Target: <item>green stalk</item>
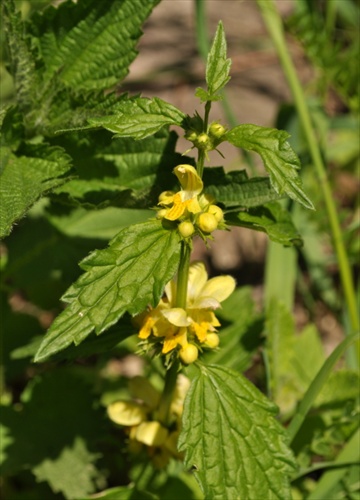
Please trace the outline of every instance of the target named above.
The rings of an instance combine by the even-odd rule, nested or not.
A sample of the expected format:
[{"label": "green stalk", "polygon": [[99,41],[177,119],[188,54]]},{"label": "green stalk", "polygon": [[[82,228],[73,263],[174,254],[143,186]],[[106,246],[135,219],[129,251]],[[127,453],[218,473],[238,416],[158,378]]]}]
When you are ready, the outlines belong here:
[{"label": "green stalk", "polygon": [[337,362],[349,346],[358,339],[358,334],[356,333],[346,337],[335,349],[326,360],[307,390],[299,406],[297,411],[289,425],[287,431],[289,438],[289,444],[293,441],[297,433],[304,422],[305,418],[319,393]]},{"label": "green stalk", "polygon": [[169,426],[171,422],[170,421],[170,408],[173,398],[174,391],[176,387],[176,384],[179,366],[179,361],[175,361],[172,365],[166,372],[165,380],[165,384],[159,405],[158,416],[159,421],[165,426]]},{"label": "green stalk", "polygon": [[[170,368],[166,372],[164,389],[160,400],[158,416],[159,420],[167,427],[170,423],[170,408],[176,384],[177,376],[179,368],[179,361],[175,361]],[[190,260],[191,248],[187,243],[182,242],[181,247],[181,253],[178,273],[176,294],[175,307],[186,309],[187,293],[188,280]]]},{"label": "green stalk", "polygon": [[209,51],[210,46],[209,45],[209,40],[206,25],[204,21],[206,17],[205,12],[205,0],[195,0],[195,14],[196,32],[197,44],[200,55],[205,60],[207,59],[207,55]]},{"label": "green stalk", "polygon": [[178,274],[177,282],[176,299],[176,307],[186,309],[187,293],[188,279],[190,260],[191,248],[188,244],[183,241],[182,243],[179,267]]},{"label": "green stalk", "polygon": [[[344,244],[336,207],[323,161],[321,155],[315,130],[313,126],[303,90],[287,47],[281,18],[272,0],[257,0],[264,21],[270,34],[277,51],[286,77],[293,96],[298,113],[308,145],[319,183],[319,188],[321,189],[328,217],[334,245],[338,261],[340,274],[346,302],[350,317],[351,331],[356,333],[360,328],[354,286],[351,273],[351,269]],[[360,356],[360,344],[358,341],[358,346]]]}]

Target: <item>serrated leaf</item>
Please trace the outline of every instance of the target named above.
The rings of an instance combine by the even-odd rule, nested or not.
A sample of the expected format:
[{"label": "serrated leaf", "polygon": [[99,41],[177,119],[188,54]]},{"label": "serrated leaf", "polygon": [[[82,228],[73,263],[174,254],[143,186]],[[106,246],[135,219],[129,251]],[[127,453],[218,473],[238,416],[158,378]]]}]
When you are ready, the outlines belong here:
[{"label": "serrated leaf", "polygon": [[17,156],[7,147],[1,147],[0,151],[1,163],[1,173],[0,194],[2,202],[0,208],[0,237],[4,237],[9,234],[14,223],[23,216],[36,201],[46,193],[67,181],[65,174],[70,173],[70,159],[61,148],[42,145],[37,146],[27,146],[23,155]]},{"label": "serrated leaf", "polygon": [[268,178],[264,177],[256,177],[248,180],[245,170],[239,171],[231,171],[226,174],[222,167],[204,168],[204,183],[206,186],[206,192],[214,196],[217,201],[222,203],[227,208],[241,207],[244,208],[256,207],[281,198],[281,195],[277,194],[271,186]]},{"label": "serrated leaf", "polygon": [[300,168],[300,162],[297,156],[289,144],[287,140],[290,135],[286,132],[271,128],[262,127],[251,124],[243,124],[234,128],[225,134],[225,138],[232,144],[243,149],[257,152],[261,157],[264,163],[266,169],[270,175],[270,180],[273,187],[278,194],[286,194],[291,198],[310,209],[314,209],[313,205],[302,189],[302,181],[297,172]]},{"label": "serrated leaf", "polygon": [[66,1],[55,7],[50,6],[40,14],[36,14],[33,18],[32,33],[38,37],[39,50],[45,64],[44,81],[49,82],[54,77],[68,87],[73,87],[78,91],[107,89],[119,82],[127,75],[129,66],[137,54],[135,47],[142,33],[140,27],[159,0],[113,0],[109,1],[87,0],[82,0],[78,2]]},{"label": "serrated leaf", "polygon": [[179,263],[180,245],[177,231],[164,229],[160,221],[150,221],[123,229],[111,242],[107,249],[93,252],[79,264],[86,272],[66,293],[62,299],[70,304],[55,320],[45,337],[34,361],[41,361],[72,344],[78,345],[94,330],[99,334],[116,322],[126,311],[133,315],[143,311],[150,304],[155,306],[159,301],[166,283],[174,276]]},{"label": "serrated leaf", "polygon": [[151,99],[140,97],[121,101],[116,105],[114,114],[95,118],[91,118],[87,121],[93,126],[98,127],[102,127],[116,134],[116,137],[132,137],[136,139],[143,139],[151,135],[153,135],[166,125],[181,125],[186,115],[172,105],[156,97]]},{"label": "serrated leaf", "polygon": [[20,109],[25,112],[36,102],[36,96],[34,91],[38,82],[38,75],[36,74],[34,60],[31,53],[30,46],[25,35],[24,24],[21,19],[21,13],[17,11],[13,0],[8,0],[3,2],[3,17],[4,21],[3,26],[6,36],[6,42],[10,60],[9,69],[12,76],[13,76],[17,95],[16,99]]},{"label": "serrated leaf", "polygon": [[238,498],[251,499],[280,499],[287,500],[291,497],[288,476],[295,466],[290,449],[285,444],[286,432],[275,419],[277,408],[252,384],[237,372],[217,365],[201,366],[199,375],[194,379],[186,397],[183,416],[183,427],[178,444],[179,450],[186,451],[185,466],[193,469],[204,491],[205,498],[218,499]]},{"label": "serrated leaf", "polygon": [[282,208],[280,204],[276,202],[272,202],[260,207],[251,208],[247,211],[233,212],[227,213],[225,219],[227,224],[244,227],[259,231],[265,232],[272,241],[279,243],[285,246],[302,246],[302,241],[301,236],[293,224],[290,213]]},{"label": "serrated leaf", "polygon": [[201,101],[202,102],[211,101],[209,100],[220,100],[221,98],[221,96],[214,96],[213,99],[211,99],[211,94],[200,87],[198,87],[195,92],[195,97],[198,97]]},{"label": "serrated leaf", "polygon": [[79,178],[71,181],[55,192],[69,197],[71,201],[76,204],[80,203],[87,208],[96,207],[105,207],[109,205],[127,208],[145,208],[154,207],[158,201],[158,195],[163,191],[176,186],[177,180],[172,171],[175,166],[191,160],[175,152],[176,147],[177,135],[174,131],[170,132],[165,129],[154,136],[149,137],[141,141],[137,141],[131,138],[124,138],[112,140],[107,131],[101,130],[92,132],[80,143],[64,135],[61,142],[65,149],[71,153],[78,172]]},{"label": "serrated leaf", "polygon": [[231,63],[231,60],[226,58],[227,54],[227,49],[224,29],[221,20],[218,24],[217,30],[207,59],[206,74],[206,79],[209,97],[207,100],[213,100],[214,96],[216,101],[219,97],[215,95],[227,84],[230,79],[229,75]]}]

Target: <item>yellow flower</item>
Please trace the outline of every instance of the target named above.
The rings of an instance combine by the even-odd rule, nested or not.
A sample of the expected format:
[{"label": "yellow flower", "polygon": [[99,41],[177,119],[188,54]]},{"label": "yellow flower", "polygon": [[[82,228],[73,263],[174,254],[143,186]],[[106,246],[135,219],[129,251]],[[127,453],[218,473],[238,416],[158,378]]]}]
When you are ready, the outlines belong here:
[{"label": "yellow flower", "polygon": [[129,438],[128,443],[128,450],[133,453],[139,453],[145,446],[155,466],[160,468],[165,467],[171,457],[181,459],[182,455],[177,450],[177,442],[181,427],[181,418],[185,396],[190,385],[190,380],[180,373],[176,382],[176,386],[170,407],[170,413],[171,417],[168,428],[159,420],[160,394],[145,377],[134,377],[129,382],[130,392],[136,401],[132,400],[126,401],[122,400],[111,403],[107,409],[108,416],[114,423],[125,427]]},{"label": "yellow flower", "polygon": [[197,357],[195,352],[196,346],[191,346],[191,356],[189,356],[189,350],[188,346],[198,342],[210,347],[214,346],[214,341],[206,343],[208,335],[213,340],[213,333],[220,324],[213,311],[220,307],[220,303],[230,296],[235,288],[235,280],[230,276],[219,276],[209,280],[204,264],[200,262],[195,262],[190,265],[187,292],[187,303],[185,309],[176,307],[176,283],[173,279],[166,285],[165,290],[166,297],[162,299],[157,307],[149,311],[143,319],[139,335],[140,339],[146,339],[151,335],[162,338],[162,353],[165,354],[180,346],[180,356],[185,363],[194,361]]},{"label": "yellow flower", "polygon": [[197,213],[202,211],[198,200],[198,195],[203,191],[203,183],[195,168],[191,165],[183,164],[175,167],[174,172],[178,179],[182,188],[179,192],[175,193],[168,191],[161,194],[159,198],[159,205],[169,207],[164,217],[169,220],[174,221],[178,219],[187,211],[191,213]]}]

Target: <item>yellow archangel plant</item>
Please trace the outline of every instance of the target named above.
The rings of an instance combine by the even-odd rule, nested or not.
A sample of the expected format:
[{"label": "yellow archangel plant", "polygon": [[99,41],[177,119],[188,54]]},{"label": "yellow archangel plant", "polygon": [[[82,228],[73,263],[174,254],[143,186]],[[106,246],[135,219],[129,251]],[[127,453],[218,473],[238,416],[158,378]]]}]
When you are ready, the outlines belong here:
[{"label": "yellow archangel plant", "polygon": [[162,419],[161,394],[145,377],[138,376],[133,378],[129,381],[129,389],[133,399],[116,401],[110,404],[107,409],[108,416],[116,424],[124,427],[128,437],[128,447],[130,452],[136,454],[140,453],[145,449],[156,467],[161,468],[166,466],[170,458],[181,459],[182,455],[177,451],[177,442],[181,427],[181,419],[185,397],[190,385],[190,380],[180,373],[176,380],[176,384],[172,397],[166,423]]},{"label": "yellow archangel plant", "polygon": [[223,214],[221,208],[214,204],[214,198],[207,194],[202,194],[203,187],[203,183],[195,168],[190,165],[184,164],[175,167],[174,172],[180,182],[181,188],[180,192],[165,191],[159,195],[159,206],[163,207],[158,212],[158,218],[164,218],[170,221],[180,221],[179,230],[181,235],[185,238],[191,236],[197,228],[201,233],[210,233],[219,227],[224,229]]},{"label": "yellow archangel plant", "polygon": [[141,326],[139,333],[139,338],[144,340],[149,339],[152,344],[160,343],[162,353],[166,354],[176,349],[182,362],[186,364],[192,363],[197,359],[199,349],[206,348],[214,348],[218,346],[220,340],[215,330],[220,324],[214,313],[215,309],[219,308],[221,303],[234,291],[236,284],[234,279],[230,276],[219,276],[209,280],[204,264],[200,262],[190,263],[187,290],[186,308],[176,307],[176,296],[177,284],[175,280],[170,281],[165,288],[165,296],[160,301],[159,305],[140,316]]}]

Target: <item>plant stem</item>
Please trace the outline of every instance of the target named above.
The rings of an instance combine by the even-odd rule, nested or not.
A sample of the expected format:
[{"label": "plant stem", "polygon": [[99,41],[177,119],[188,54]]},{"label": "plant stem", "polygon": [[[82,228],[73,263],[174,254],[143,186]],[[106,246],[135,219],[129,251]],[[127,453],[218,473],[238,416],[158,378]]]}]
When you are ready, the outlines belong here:
[{"label": "plant stem", "polygon": [[190,261],[191,248],[188,244],[183,241],[182,243],[179,267],[178,274],[176,296],[176,307],[186,309],[187,293],[188,278]]},{"label": "plant stem", "polygon": [[[160,422],[167,426],[170,424],[170,408],[176,384],[179,367],[179,362],[177,359],[166,372],[164,389],[160,400],[158,417]],[[186,309],[188,279],[190,262],[191,246],[183,241],[181,244],[181,252],[178,273],[176,294],[175,307]]]},{"label": "plant stem", "polygon": [[165,380],[165,384],[163,392],[161,398],[159,406],[158,416],[159,420],[164,426],[168,426],[170,423],[170,411],[171,403],[173,399],[174,389],[175,391],[179,365],[179,361],[177,359],[172,365],[166,373]]},{"label": "plant stem", "polygon": [[[359,320],[354,287],[351,273],[351,269],[344,244],[336,206],[334,200],[323,161],[321,155],[316,134],[313,126],[303,90],[287,47],[281,18],[272,0],[257,0],[264,21],[271,36],[281,62],[284,72],[289,84],[308,145],[319,183],[319,187],[322,191],[324,201],[330,225],[334,246],[337,256],[340,274],[346,302],[350,317],[351,331],[355,332],[359,331]],[[358,350],[360,345],[358,342]]]}]

